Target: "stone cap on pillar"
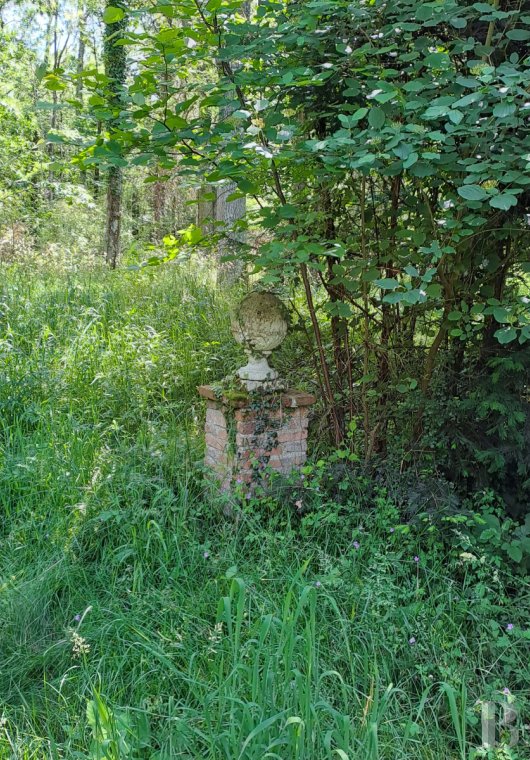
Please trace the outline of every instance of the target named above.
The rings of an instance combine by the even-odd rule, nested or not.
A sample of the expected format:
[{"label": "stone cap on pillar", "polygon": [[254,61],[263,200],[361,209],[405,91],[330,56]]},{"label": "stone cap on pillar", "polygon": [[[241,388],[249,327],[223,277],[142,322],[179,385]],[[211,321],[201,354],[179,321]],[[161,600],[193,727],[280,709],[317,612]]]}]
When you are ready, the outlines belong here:
[{"label": "stone cap on pillar", "polygon": [[[241,408],[247,406],[252,400],[252,394],[247,394],[243,391],[233,391],[227,390],[219,392],[214,386],[206,385],[200,385],[197,390],[200,396],[208,400],[220,402],[225,406],[235,408]],[[307,392],[294,389],[288,389],[277,393],[284,408],[295,408],[311,406],[316,402],[316,397],[312,394]]]}]

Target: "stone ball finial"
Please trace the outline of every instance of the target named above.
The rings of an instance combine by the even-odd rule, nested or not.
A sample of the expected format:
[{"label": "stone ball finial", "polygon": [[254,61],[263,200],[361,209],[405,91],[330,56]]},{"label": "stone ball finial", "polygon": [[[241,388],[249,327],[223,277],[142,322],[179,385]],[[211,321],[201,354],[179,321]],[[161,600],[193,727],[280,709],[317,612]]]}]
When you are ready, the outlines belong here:
[{"label": "stone ball finial", "polygon": [[267,359],[271,352],[281,344],[287,334],[288,324],[287,310],[281,300],[271,293],[255,291],[251,293],[244,298],[236,309],[232,321],[232,331],[235,338],[245,349],[249,358],[248,364],[238,370],[237,374],[249,390],[260,388],[272,387],[278,378],[278,373],[269,366]]}]

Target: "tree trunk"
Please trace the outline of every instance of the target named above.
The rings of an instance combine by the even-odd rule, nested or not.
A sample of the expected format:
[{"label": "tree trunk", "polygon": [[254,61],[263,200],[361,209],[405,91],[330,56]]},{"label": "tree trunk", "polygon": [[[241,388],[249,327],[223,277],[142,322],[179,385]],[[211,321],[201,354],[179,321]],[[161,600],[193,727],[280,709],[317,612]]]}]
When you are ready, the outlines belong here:
[{"label": "tree trunk", "polygon": [[[104,55],[105,63],[105,72],[110,80],[110,88],[112,93],[109,104],[114,112],[114,117],[109,123],[109,133],[111,134],[118,124],[121,96],[126,77],[126,55],[124,46],[118,46],[114,43],[119,39],[125,30],[126,21],[125,18],[115,23],[105,25]],[[105,253],[107,262],[112,268],[116,267],[120,252],[120,242],[122,203],[122,186],[123,182],[122,169],[115,165],[108,168],[107,181],[107,211]],[[119,3],[115,2],[112,7],[120,7]]]},{"label": "tree trunk", "polygon": [[[237,222],[246,215],[246,197],[242,197],[230,201],[226,200],[238,190],[237,185],[231,181],[217,187],[214,205],[214,221],[220,223],[216,228],[225,236],[219,241],[218,252],[217,283],[227,285],[234,285],[243,273],[244,265],[240,259],[223,262],[223,256],[237,256],[238,251],[245,240],[245,235],[243,231],[237,229]],[[252,4],[250,0],[246,0],[239,9],[246,19],[250,20],[252,9]],[[230,119],[231,111],[228,107],[221,111],[220,120]],[[234,71],[241,66],[236,61],[233,66]]]},{"label": "tree trunk", "polygon": [[[152,242],[158,243],[163,235],[163,226],[166,209],[166,197],[167,181],[161,181],[154,182],[152,189],[151,203],[153,223],[151,233]],[[161,173],[159,169],[158,173]]]},{"label": "tree trunk", "polygon": [[119,257],[120,251],[121,216],[122,194],[122,171],[120,167],[111,167],[108,172],[107,183],[107,214],[106,237],[106,260],[111,268],[115,268]]},{"label": "tree trunk", "polygon": [[76,73],[77,77],[76,82],[76,98],[82,102],[83,96],[83,81],[81,75],[84,67],[85,47],[86,49],[85,33],[86,13],[84,0],[80,0],[78,14],[79,19],[78,30],[79,37],[78,44],[78,48],[76,68]]},{"label": "tree trunk", "polygon": [[214,204],[214,217],[215,221],[222,224],[219,228],[223,235],[218,244],[218,257],[217,280],[218,284],[233,285],[242,275],[244,266],[241,260],[222,261],[225,256],[237,256],[239,249],[245,238],[244,232],[235,230],[236,223],[246,215],[246,201],[245,197],[229,201],[227,199],[232,193],[237,192],[237,186],[231,181],[217,188],[216,197]]}]

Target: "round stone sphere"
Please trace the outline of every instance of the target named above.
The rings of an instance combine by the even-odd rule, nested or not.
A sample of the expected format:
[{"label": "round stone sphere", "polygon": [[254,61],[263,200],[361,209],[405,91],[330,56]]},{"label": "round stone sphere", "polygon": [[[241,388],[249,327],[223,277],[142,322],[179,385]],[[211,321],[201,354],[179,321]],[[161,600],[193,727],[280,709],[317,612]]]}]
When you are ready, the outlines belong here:
[{"label": "round stone sphere", "polygon": [[232,321],[232,331],[236,341],[246,347],[249,351],[266,355],[279,346],[285,338],[288,327],[288,316],[286,308],[280,299],[271,293],[255,291],[244,297],[235,311]]}]

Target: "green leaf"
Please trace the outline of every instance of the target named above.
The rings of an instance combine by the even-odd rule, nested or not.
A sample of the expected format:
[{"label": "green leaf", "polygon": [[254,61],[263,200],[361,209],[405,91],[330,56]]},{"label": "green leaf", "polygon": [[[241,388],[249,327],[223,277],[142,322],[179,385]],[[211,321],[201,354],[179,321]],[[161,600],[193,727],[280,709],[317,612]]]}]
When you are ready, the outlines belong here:
[{"label": "green leaf", "polygon": [[350,128],[353,124],[357,122],[363,118],[368,114],[369,109],[364,107],[358,109],[351,115],[338,114],[338,117],[342,125],[346,128]]},{"label": "green leaf", "polygon": [[426,292],[429,298],[437,298],[441,296],[442,292],[442,288],[440,284],[431,284],[426,288]]},{"label": "green leaf", "polygon": [[493,315],[496,321],[502,324],[509,322],[508,311],[504,307],[498,306],[493,308]]},{"label": "green leaf", "polygon": [[497,330],[494,335],[497,339],[499,343],[503,344],[503,345],[511,342],[516,339],[517,335],[517,331],[512,327]]},{"label": "green leaf", "polygon": [[380,107],[374,107],[370,109],[368,117],[368,121],[371,127],[375,129],[378,129],[382,127],[385,121],[385,112]]},{"label": "green leaf", "polygon": [[423,118],[429,120],[440,118],[447,115],[450,110],[449,106],[430,106],[423,114]]},{"label": "green leaf", "polygon": [[516,562],[520,562],[523,556],[523,552],[519,544],[515,542],[513,542],[508,545],[507,552],[511,559]]},{"label": "green leaf", "polygon": [[267,99],[263,98],[262,99],[258,99],[254,104],[254,106],[255,110],[259,112],[265,110],[269,107],[270,103],[271,102]]},{"label": "green leaf", "polygon": [[403,168],[407,169],[414,165],[418,160],[419,156],[416,152],[413,152],[409,154],[409,155],[405,160],[403,164]]},{"label": "green leaf", "polygon": [[172,115],[167,118],[166,123],[167,127],[172,130],[184,129],[188,127],[188,123],[185,119],[178,115]]},{"label": "green leaf", "polygon": [[457,125],[460,124],[464,117],[464,115],[462,111],[455,109],[451,110],[450,110],[448,115],[451,122]]},{"label": "green leaf", "polygon": [[256,186],[249,180],[245,178],[236,178],[235,181],[238,187],[243,193],[248,194],[255,194],[258,192]]},{"label": "green leaf", "polygon": [[503,118],[507,117],[511,115],[516,112],[516,107],[514,103],[507,102],[503,102],[496,105],[493,110],[493,115],[498,118]]},{"label": "green leaf", "polygon": [[382,289],[391,290],[395,289],[395,288],[399,287],[399,282],[394,278],[384,278],[375,280],[375,284]]},{"label": "green leaf", "polygon": [[518,204],[517,198],[513,195],[509,193],[502,193],[497,195],[490,199],[489,204],[490,206],[504,210],[506,210]]},{"label": "green leaf", "polygon": [[45,62],[38,65],[35,72],[35,76],[38,82],[41,82],[46,73],[47,69],[46,63]]},{"label": "green leaf", "polygon": [[508,39],[516,41],[524,41],[530,39],[530,31],[519,28],[513,29],[507,32],[506,35]]},{"label": "green leaf", "polygon": [[51,91],[62,91],[66,89],[66,85],[56,74],[50,74],[45,76],[43,82],[45,88]]},{"label": "green leaf", "polygon": [[478,185],[474,184],[470,184],[468,185],[464,185],[458,188],[457,193],[463,198],[467,200],[475,201],[479,201],[483,200],[488,196],[487,192],[483,188]]},{"label": "green leaf", "polygon": [[113,24],[118,22],[124,18],[125,14],[124,9],[113,6],[107,6],[103,13],[103,19],[104,23],[109,24]]}]

